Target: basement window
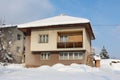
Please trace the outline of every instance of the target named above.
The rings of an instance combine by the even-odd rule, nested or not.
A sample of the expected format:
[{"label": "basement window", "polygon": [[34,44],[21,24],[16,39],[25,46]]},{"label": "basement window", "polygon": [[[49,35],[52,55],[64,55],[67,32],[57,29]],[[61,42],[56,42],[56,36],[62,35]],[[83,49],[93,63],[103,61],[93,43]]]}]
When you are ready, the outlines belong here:
[{"label": "basement window", "polygon": [[79,60],[83,59],[83,52],[60,52],[59,55],[59,59],[62,60]]},{"label": "basement window", "polygon": [[41,52],[40,57],[41,60],[49,60],[50,58],[50,52]]}]

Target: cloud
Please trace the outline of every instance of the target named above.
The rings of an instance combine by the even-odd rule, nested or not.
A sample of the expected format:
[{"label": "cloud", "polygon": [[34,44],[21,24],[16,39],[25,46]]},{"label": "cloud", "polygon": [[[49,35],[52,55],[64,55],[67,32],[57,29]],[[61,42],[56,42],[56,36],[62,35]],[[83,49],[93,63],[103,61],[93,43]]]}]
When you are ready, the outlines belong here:
[{"label": "cloud", "polygon": [[22,23],[38,19],[42,18],[48,15],[50,16],[51,15],[54,13],[54,8],[52,4],[51,4],[49,0],[1,0],[0,3],[0,17],[1,17],[5,16],[6,22],[7,23],[15,24],[18,23]]}]

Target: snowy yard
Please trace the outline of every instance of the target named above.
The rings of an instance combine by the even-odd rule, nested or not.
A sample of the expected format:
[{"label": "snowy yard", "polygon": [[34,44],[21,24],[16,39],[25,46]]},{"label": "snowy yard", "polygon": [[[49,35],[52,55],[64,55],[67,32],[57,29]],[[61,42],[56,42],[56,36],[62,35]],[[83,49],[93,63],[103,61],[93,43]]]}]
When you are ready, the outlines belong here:
[{"label": "snowy yard", "polygon": [[[109,59],[107,60],[102,60],[101,63],[101,67],[99,68],[93,68],[85,65],[73,64],[69,65],[71,66],[65,66],[61,64],[57,64],[53,66],[49,67],[51,66],[43,66],[36,68],[24,68],[24,66],[19,64],[8,64],[10,65],[3,67],[4,66],[0,66],[0,80],[120,80],[120,63],[114,63],[110,64],[111,61],[115,61],[115,60]],[[116,60],[118,61],[120,61],[120,60]]]}]

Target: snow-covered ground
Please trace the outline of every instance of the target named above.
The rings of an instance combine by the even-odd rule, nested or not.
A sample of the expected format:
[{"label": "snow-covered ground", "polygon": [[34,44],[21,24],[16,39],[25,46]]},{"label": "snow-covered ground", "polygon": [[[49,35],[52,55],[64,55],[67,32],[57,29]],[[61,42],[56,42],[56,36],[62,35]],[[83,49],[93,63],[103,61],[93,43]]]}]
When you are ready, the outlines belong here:
[{"label": "snow-covered ground", "polygon": [[24,68],[24,64],[8,64],[10,65],[3,67],[5,66],[0,66],[0,80],[120,80],[120,63],[111,63],[111,61],[120,61],[120,60],[111,59],[107,59],[105,60],[101,60],[101,67],[99,68],[92,67],[84,65],[74,64],[76,63],[69,65],[71,66],[66,66],[61,64],[57,64],[53,66],[49,67],[51,66],[43,66],[36,68]]}]

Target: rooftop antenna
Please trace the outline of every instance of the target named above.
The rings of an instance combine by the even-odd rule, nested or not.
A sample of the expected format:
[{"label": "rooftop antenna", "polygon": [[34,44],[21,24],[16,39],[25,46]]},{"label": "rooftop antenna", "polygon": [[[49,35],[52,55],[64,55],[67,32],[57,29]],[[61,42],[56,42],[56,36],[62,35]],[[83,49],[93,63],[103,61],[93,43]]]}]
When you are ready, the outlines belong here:
[{"label": "rooftop antenna", "polygon": [[5,25],[5,15],[3,18],[2,25]]},{"label": "rooftop antenna", "polygon": [[2,25],[2,18],[0,18],[0,25]]},{"label": "rooftop antenna", "polygon": [[65,16],[67,14],[63,13],[61,14],[59,15],[61,16]]}]

